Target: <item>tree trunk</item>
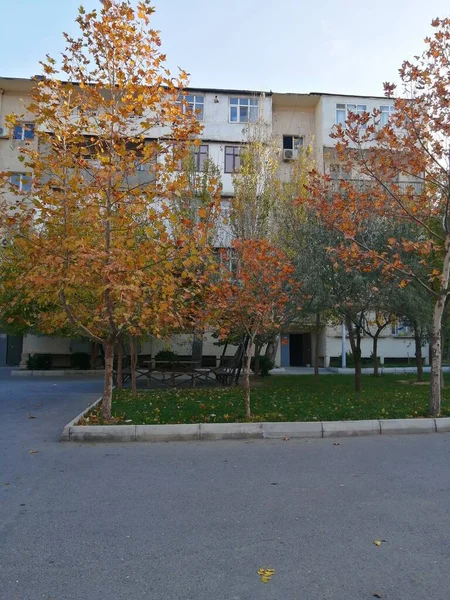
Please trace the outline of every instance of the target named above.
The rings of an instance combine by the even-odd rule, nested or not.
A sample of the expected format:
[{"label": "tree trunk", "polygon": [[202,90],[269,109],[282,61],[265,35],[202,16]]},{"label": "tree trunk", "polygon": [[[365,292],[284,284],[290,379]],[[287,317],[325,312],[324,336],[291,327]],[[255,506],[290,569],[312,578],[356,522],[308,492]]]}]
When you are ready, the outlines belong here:
[{"label": "tree trunk", "polygon": [[361,334],[360,329],[356,328],[356,338],[355,335],[355,330],[353,326],[353,323],[350,317],[346,317],[346,322],[347,330],[355,365],[354,382],[354,386],[355,392],[361,392]]},{"label": "tree trunk", "polygon": [[448,294],[447,289],[449,284],[450,266],[450,235],[447,235],[445,241],[445,253],[443,262],[442,275],[440,282],[441,288],[441,292],[435,303],[433,314],[432,332],[431,355],[430,405],[429,410],[431,416],[435,417],[440,415],[441,400],[442,351],[441,337],[442,331],[442,319]]},{"label": "tree trunk", "polygon": [[[445,388],[444,375],[442,366],[443,356],[444,342],[443,335],[441,335],[441,367],[440,371],[441,383],[441,392],[442,394],[442,390]],[[445,311],[445,307],[444,305],[444,309]],[[441,328],[442,330],[442,326],[441,324]]]},{"label": "tree trunk", "polygon": [[251,418],[250,390],[250,374],[251,362],[253,346],[253,337],[250,336],[249,341],[247,347],[247,354],[244,369],[244,378],[245,400],[245,408],[246,418],[249,419]]},{"label": "tree trunk", "polygon": [[355,366],[355,392],[361,392],[361,357],[360,340],[360,336],[357,336],[357,348],[356,352],[354,356]]},{"label": "tree trunk", "polygon": [[320,313],[316,313],[316,330],[315,341],[314,364],[314,382],[317,384],[319,380],[319,352],[320,330],[321,322]]},{"label": "tree trunk", "polygon": [[117,385],[118,389],[122,389],[123,387],[123,351],[121,343],[119,339],[118,343],[117,352]]},{"label": "tree trunk", "polygon": [[430,397],[429,413],[431,417],[436,417],[440,415],[441,396],[441,365],[442,361],[441,350],[441,325],[445,302],[443,298],[439,297],[434,305],[431,344],[431,353],[432,357],[431,366]]},{"label": "tree trunk", "polygon": [[278,335],[276,338],[268,343],[265,351],[265,355],[271,362],[275,363],[275,359],[278,346]]},{"label": "tree trunk", "polygon": [[137,363],[136,348],[136,338],[130,334],[129,338],[130,352],[130,360],[131,380],[131,384],[132,396],[136,396],[137,392],[136,379],[136,367]]},{"label": "tree trunk", "polygon": [[96,342],[91,342],[90,366],[91,371],[96,369],[96,365],[98,354],[98,343]]},{"label": "tree trunk", "polygon": [[373,338],[373,375],[376,377],[380,376],[379,375],[379,366],[377,353],[378,339],[378,334],[374,334],[376,335]]},{"label": "tree trunk", "polygon": [[255,376],[259,376],[260,374],[260,355],[262,347],[262,344],[258,343],[255,343],[254,368],[254,372]]},{"label": "tree trunk", "polygon": [[417,381],[422,383],[423,379],[423,366],[422,351],[421,336],[415,328],[414,332],[415,346],[415,352],[417,371]]},{"label": "tree trunk", "polygon": [[105,344],[105,364],[104,385],[102,403],[102,418],[107,421],[111,419],[112,396],[113,378],[114,347],[114,341],[110,339]]}]

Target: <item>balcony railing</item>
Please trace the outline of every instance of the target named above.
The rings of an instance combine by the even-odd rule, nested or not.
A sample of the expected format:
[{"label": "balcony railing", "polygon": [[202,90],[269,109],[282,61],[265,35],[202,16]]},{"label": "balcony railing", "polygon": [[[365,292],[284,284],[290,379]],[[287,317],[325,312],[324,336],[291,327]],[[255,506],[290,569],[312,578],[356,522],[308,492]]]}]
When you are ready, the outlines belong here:
[{"label": "balcony railing", "polygon": [[[334,179],[330,181],[330,187],[333,192],[341,191],[341,184],[344,182],[348,182],[352,188],[362,192],[367,192],[373,189],[380,189],[380,185],[372,180],[352,179]],[[423,182],[411,182],[404,181],[400,182],[391,183],[393,189],[403,194],[409,193],[412,189],[413,195],[420,195],[423,190]]]}]

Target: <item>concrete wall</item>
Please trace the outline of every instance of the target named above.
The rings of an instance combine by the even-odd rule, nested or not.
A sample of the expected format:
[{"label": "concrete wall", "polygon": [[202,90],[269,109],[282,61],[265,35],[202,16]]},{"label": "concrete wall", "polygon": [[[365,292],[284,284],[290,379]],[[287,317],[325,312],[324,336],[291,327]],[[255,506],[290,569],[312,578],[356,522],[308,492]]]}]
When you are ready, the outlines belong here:
[{"label": "concrete wall", "polygon": [[[390,358],[399,358],[403,359],[408,358],[413,362],[415,359],[415,346],[413,338],[403,338],[385,337],[378,340],[378,354],[381,359]],[[331,357],[341,356],[341,338],[333,337],[327,337],[327,355]],[[362,340],[361,344],[362,354],[362,358],[369,358],[372,353],[372,338],[365,336]],[[428,344],[422,348],[422,355],[424,359],[428,360]],[[347,336],[346,341],[346,352],[351,352],[350,344]]]},{"label": "concrete wall", "polygon": [[[331,96],[325,95],[320,97],[322,98],[318,107],[318,112],[320,115],[316,113],[316,123],[317,131],[321,130],[322,134],[321,146],[331,147],[335,146],[336,141],[329,136],[336,123],[336,104],[365,104],[367,108],[367,112],[372,113],[373,109],[379,109],[381,105],[393,105],[395,100],[381,98],[371,97]],[[319,145],[319,136],[316,141]]]}]

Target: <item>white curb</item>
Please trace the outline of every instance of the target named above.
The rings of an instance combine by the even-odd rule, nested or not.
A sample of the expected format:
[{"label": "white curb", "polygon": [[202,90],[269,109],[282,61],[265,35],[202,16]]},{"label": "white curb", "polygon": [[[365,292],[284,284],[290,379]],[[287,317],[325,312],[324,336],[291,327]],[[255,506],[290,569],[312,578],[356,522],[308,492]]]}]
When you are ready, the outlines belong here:
[{"label": "white curb", "polygon": [[380,420],[381,429],[381,433],[395,434],[416,433],[429,433],[436,432],[436,424],[435,419],[429,418],[422,419],[398,419]]},{"label": "white curb", "polygon": [[423,433],[450,432],[450,418],[398,419],[366,420],[326,422],[269,422],[247,423],[215,423],[147,425],[75,425],[102,400],[100,398],[64,427],[61,437],[62,441],[93,442],[139,442],[208,440],[253,439],[314,438],[320,438],[386,434],[390,435]]},{"label": "white curb", "polygon": [[287,437],[292,438],[309,438],[314,437],[319,438],[323,437],[323,428],[321,422],[263,422],[262,425],[263,437],[268,439],[275,438],[283,438]]},{"label": "white curb", "polygon": [[323,429],[323,437],[336,437],[347,436],[368,435],[381,434],[380,423],[378,420],[357,420],[355,421],[347,421],[325,422],[322,423]]},{"label": "white curb", "polygon": [[14,377],[30,377],[34,376],[43,377],[50,377],[75,376],[104,376],[104,370],[77,370],[73,369],[43,370],[29,370],[13,369],[10,374]]}]

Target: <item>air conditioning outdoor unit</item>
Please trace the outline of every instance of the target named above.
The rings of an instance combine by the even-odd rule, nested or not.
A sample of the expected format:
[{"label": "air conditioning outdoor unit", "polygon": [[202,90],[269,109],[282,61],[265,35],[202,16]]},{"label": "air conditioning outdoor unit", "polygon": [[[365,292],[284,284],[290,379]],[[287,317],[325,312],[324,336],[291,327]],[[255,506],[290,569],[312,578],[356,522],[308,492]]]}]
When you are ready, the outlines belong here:
[{"label": "air conditioning outdoor unit", "polygon": [[0,137],[4,136],[5,134],[6,136],[6,133],[3,127],[0,127]]},{"label": "air conditioning outdoor unit", "polygon": [[295,159],[295,150],[291,149],[283,149],[283,160],[286,161],[290,161]]}]

